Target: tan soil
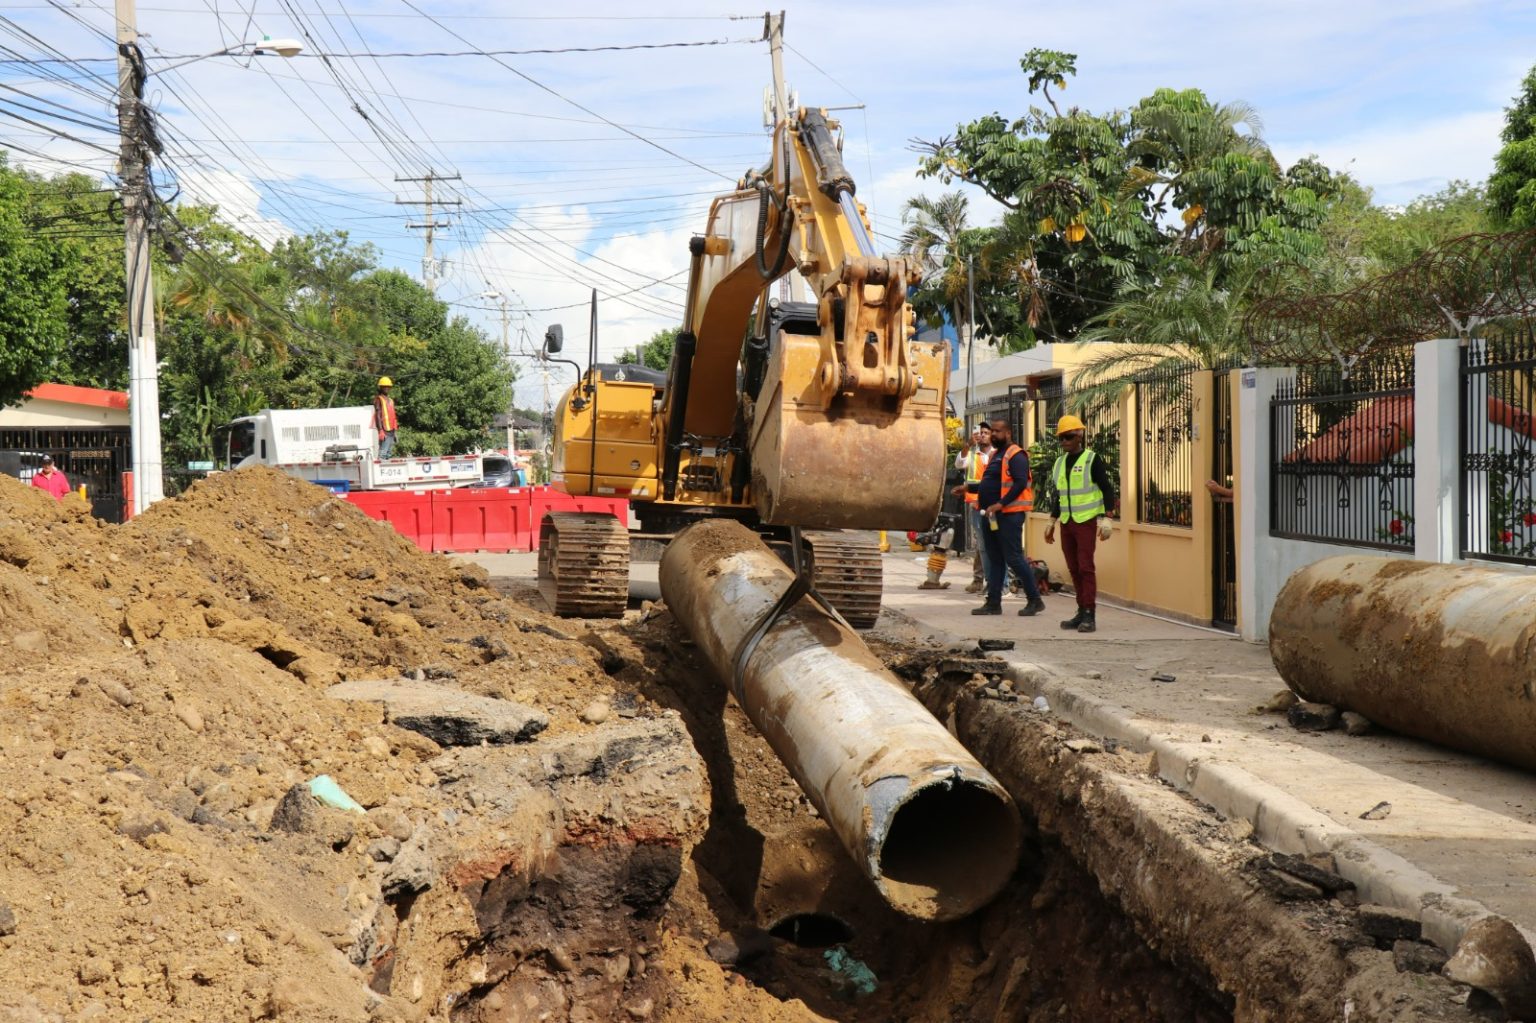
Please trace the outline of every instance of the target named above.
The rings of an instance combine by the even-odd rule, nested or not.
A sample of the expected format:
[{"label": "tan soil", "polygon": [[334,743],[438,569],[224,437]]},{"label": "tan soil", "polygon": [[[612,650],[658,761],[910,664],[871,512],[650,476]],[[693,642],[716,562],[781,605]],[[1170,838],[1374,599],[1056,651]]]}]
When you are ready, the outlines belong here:
[{"label": "tan soil", "polygon": [[[440,752],[431,741],[384,723],[376,705],[327,699],[322,687],[338,679],[392,677],[419,670],[480,694],[519,699],[549,714],[549,735],[589,728],[577,715],[598,695],[617,700],[623,689],[601,669],[599,650],[573,637],[583,630],[491,592],[480,570],[421,553],[399,535],[318,488],[262,469],[212,477],[121,527],[100,523],[73,496],[61,502],[0,475],[0,900],[15,916],[14,932],[0,937],[0,1020],[311,1021],[433,1018],[426,1010],[375,995],[343,953],[370,866],[369,841],[436,820],[435,778],[424,764]],[[675,1019],[773,1019],[780,1003],[754,988],[744,994],[715,966],[678,939],[666,938],[660,953],[700,1007]],[[292,785],[328,773],[370,813],[341,820],[330,845],[310,835],[266,833],[275,803]]]}]

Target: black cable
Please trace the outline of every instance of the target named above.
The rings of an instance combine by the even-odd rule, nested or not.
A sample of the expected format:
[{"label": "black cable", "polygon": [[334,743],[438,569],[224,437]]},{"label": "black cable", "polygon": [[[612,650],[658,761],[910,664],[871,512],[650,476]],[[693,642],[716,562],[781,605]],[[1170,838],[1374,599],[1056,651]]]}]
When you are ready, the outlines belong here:
[{"label": "black cable", "polygon": [[[648,145],[691,165],[728,181],[735,182],[735,177],[710,168],[668,148],[604,116],[548,86],[497,57],[479,52],[535,87],[627,134]],[[472,41],[462,36],[423,11],[411,0],[400,0],[409,8],[464,44],[473,46]]]}]

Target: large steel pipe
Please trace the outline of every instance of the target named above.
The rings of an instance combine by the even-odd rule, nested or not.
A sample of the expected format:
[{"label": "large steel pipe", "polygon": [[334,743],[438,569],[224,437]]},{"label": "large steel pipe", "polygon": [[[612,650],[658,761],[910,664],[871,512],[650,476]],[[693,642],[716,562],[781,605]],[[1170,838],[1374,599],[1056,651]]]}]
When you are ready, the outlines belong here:
[{"label": "large steel pipe", "polygon": [[1270,623],[1271,656],[1282,678],[1300,697],[1356,711],[1392,730],[1530,769],[1536,769],[1536,576],[1484,568],[1362,556],[1342,556],[1324,559],[1293,574],[1280,592]]},{"label": "large steel pipe", "polygon": [[663,599],[720,676],[731,685],[739,702],[857,863],[892,907],[916,918],[938,920],[956,919],[988,903],[1007,882],[1017,863],[1021,839],[1018,812],[1004,789],[876,658],[855,633],[804,598],[762,636],[735,683],[735,661],[743,643],[793,581],[793,574],[749,529],[730,521],[711,521],[687,527],[669,544],[660,564]]}]

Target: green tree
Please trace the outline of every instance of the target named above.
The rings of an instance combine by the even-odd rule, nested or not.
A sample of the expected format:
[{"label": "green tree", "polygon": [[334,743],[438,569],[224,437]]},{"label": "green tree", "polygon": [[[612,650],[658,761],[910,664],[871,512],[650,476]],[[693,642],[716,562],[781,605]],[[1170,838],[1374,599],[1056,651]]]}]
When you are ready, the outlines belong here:
[{"label": "green tree", "polygon": [[1208,369],[1231,357],[1246,355],[1248,346],[1242,323],[1248,300],[1257,288],[1276,283],[1264,268],[1253,265],[1222,274],[1215,263],[1180,255],[1172,257],[1152,283],[1127,283],[1113,304],[1093,319],[1079,337],[1082,344],[1107,343],[1101,352],[1090,356],[1074,370],[1068,384],[1070,408],[1093,416],[1113,407],[1136,377],[1191,363]]},{"label": "green tree", "polygon": [[964,301],[968,276],[966,263],[960,250],[961,237],[968,229],[968,196],[956,190],[938,197],[918,196],[909,199],[901,212],[905,227],[900,242],[902,250],[913,259],[924,276],[911,301],[917,316],[930,326],[938,327],[946,315],[959,332],[967,323]]},{"label": "green tree", "polygon": [[1251,260],[1304,261],[1316,257],[1324,248],[1318,231],[1334,197],[1331,175],[1314,160],[1282,173],[1260,136],[1257,115],[1243,103],[1215,104],[1198,90],[1159,89],[1126,111],[1096,114],[1072,107],[1063,110],[1048,90],[1063,89],[1076,68],[1073,54],[1033,49],[1021,63],[1031,94],[1040,92],[1049,108],[1033,107],[1012,122],[995,113],[958,127],[953,136],[917,143],[921,175],[973,183],[1006,208],[1002,223],[983,245],[992,292],[1011,301],[1011,320],[994,332],[1008,345],[1028,344],[1036,333],[1053,340],[1071,339],[1129,288],[1153,285],[1174,253],[1214,263],[1217,281]]},{"label": "green tree", "polygon": [[681,330],[680,326],[659,330],[646,342],[634,348],[623,350],[618,357],[618,363],[638,365],[665,372],[669,367],[677,336]]},{"label": "green tree", "polygon": [[1502,225],[1514,229],[1536,227],[1536,66],[1523,79],[1520,92],[1506,111],[1506,122],[1501,134],[1503,144],[1495,159],[1495,170],[1488,182],[1488,198],[1494,218]]},{"label": "green tree", "polygon": [[6,167],[0,155],[0,278],[6,283],[0,290],[0,405],[16,403],[32,386],[56,378],[73,333],[70,274],[75,262],[66,240],[58,236],[57,222],[50,222],[46,231],[38,216],[38,179]]},{"label": "green tree", "polygon": [[512,408],[512,387],[515,376],[502,358],[498,346],[461,316],[440,328],[413,357],[403,358],[401,368],[392,374],[400,393],[400,446],[405,453],[434,455],[465,452],[490,445],[493,419]]}]

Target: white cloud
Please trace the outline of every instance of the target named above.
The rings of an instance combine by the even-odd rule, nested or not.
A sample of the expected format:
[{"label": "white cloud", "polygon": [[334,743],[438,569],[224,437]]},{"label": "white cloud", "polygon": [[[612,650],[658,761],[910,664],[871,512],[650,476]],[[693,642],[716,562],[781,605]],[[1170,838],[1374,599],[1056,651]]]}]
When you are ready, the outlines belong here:
[{"label": "white cloud", "polygon": [[1329,166],[1346,171],[1373,187],[1377,203],[1400,204],[1443,187],[1453,178],[1479,182],[1490,174],[1504,117],[1501,111],[1477,111],[1464,114],[1403,125],[1385,126],[1340,137],[1314,139],[1274,147],[1283,165],[1314,152]]},{"label": "white cloud", "polygon": [[191,170],[182,172],[178,177],[182,192],[182,201],[217,207],[219,220],[254,238],[268,249],[295,233],[284,221],[264,216],[261,211],[261,194],[246,177],[226,171]]}]

